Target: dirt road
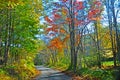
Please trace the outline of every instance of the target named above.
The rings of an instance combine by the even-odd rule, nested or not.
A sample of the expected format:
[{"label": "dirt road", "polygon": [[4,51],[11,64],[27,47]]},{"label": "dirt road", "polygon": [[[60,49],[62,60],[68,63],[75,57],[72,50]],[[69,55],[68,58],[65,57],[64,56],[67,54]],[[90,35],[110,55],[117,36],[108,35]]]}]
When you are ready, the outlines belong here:
[{"label": "dirt road", "polygon": [[37,80],[72,80],[71,77],[63,73],[58,70],[56,70],[42,66],[36,66],[37,69],[41,71],[41,75],[34,79]]}]

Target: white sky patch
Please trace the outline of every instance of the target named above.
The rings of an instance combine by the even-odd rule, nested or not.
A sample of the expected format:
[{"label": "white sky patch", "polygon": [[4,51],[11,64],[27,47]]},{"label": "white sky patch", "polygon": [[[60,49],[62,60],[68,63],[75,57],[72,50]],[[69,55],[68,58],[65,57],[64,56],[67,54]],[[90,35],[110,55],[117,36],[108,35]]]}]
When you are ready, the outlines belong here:
[{"label": "white sky patch", "polygon": [[47,26],[47,28],[52,28],[52,26]]},{"label": "white sky patch", "polygon": [[84,1],[86,0],[77,0],[77,2]]},{"label": "white sky patch", "polygon": [[59,2],[59,0],[52,0],[55,2]]},{"label": "white sky patch", "polygon": [[43,29],[39,29],[39,31],[43,32],[44,30]]},{"label": "white sky patch", "polygon": [[120,18],[117,19],[118,23],[120,23]]}]

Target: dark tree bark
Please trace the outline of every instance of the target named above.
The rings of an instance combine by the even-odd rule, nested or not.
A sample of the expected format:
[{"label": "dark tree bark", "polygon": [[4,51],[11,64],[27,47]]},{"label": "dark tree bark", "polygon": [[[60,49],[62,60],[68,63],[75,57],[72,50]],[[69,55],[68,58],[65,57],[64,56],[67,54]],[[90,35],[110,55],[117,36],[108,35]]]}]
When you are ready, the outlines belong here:
[{"label": "dark tree bark", "polygon": [[11,28],[12,24],[11,26],[12,22],[11,21],[12,17],[11,12],[12,14],[11,9],[7,9],[7,14],[6,12],[7,18],[6,22],[7,20],[6,25],[6,33],[5,40],[6,38],[5,45],[5,49],[4,56],[4,60],[3,61],[6,66],[7,60],[8,62],[8,57],[10,49],[11,39]]},{"label": "dark tree bark", "polygon": [[100,48],[100,41],[98,37],[99,37],[98,28],[98,24],[99,24],[96,20],[95,24],[95,28],[96,38],[97,40],[96,41],[97,53],[98,65],[99,68],[101,68],[101,61]]},{"label": "dark tree bark", "polygon": [[[114,62],[116,67],[116,54],[118,54],[118,56],[120,58],[120,39],[119,39],[119,34],[118,34],[117,16],[115,11],[115,8],[114,5],[112,5],[111,10],[112,11],[112,15],[113,15],[113,26],[115,29],[116,50],[117,50],[117,53],[116,54],[114,54]],[[111,4],[115,4],[115,1],[114,0],[113,1],[111,1]],[[119,60],[120,60],[120,59]]]},{"label": "dark tree bark", "polygon": [[[106,0],[105,5],[107,9],[107,13],[109,25],[110,37],[112,46],[112,50],[114,63],[114,67],[118,66],[117,65],[116,61],[118,60],[116,58],[118,57],[116,55],[118,54],[119,56],[120,52],[120,42],[118,32],[117,19],[117,15],[115,15],[115,9],[114,5],[115,1],[113,0]],[[115,35],[112,33],[115,32]],[[111,4],[112,4],[112,5],[111,6]]]},{"label": "dark tree bark", "polygon": [[74,4],[73,6],[74,1],[72,0],[70,0],[70,8],[69,15],[71,19],[70,24],[69,22],[70,26],[69,24],[70,36],[70,43],[71,57],[71,65],[70,63],[71,70],[72,68],[74,72],[76,72],[77,60],[77,53],[75,51],[75,37],[74,24],[74,7],[73,9]]}]

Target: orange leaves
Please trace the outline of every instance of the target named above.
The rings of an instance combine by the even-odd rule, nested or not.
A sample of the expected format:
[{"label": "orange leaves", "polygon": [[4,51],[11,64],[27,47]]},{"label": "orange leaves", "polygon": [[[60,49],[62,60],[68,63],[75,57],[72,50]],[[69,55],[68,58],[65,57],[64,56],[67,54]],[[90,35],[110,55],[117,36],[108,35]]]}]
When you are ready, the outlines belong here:
[{"label": "orange leaves", "polygon": [[60,33],[66,33],[66,32],[62,27],[60,30]]},{"label": "orange leaves", "polygon": [[54,17],[60,18],[61,16],[58,14],[54,14]]},{"label": "orange leaves", "polygon": [[[58,37],[57,37],[50,41],[50,45],[47,47],[51,49],[55,49],[62,50],[64,47],[65,49],[65,44],[68,40],[70,37],[69,33],[67,36],[66,34],[66,37],[62,40]],[[75,45],[77,46],[80,42],[80,34],[76,35],[76,39],[75,37],[76,42]]]},{"label": "orange leaves", "polygon": [[89,11],[88,15],[88,19],[93,20],[99,19],[98,17],[97,19],[97,14],[101,13],[100,12],[100,9],[96,9]]},{"label": "orange leaves", "polygon": [[76,18],[74,19],[75,25],[75,27],[77,27],[83,23],[85,21],[79,20]]},{"label": "orange leaves", "polygon": [[94,4],[98,5],[96,6],[101,6],[101,2],[100,1],[95,1]]},{"label": "orange leaves", "polygon": [[79,24],[79,21],[76,17],[74,20],[76,28]]},{"label": "orange leaves", "polygon": [[50,49],[58,49],[59,53],[60,52],[64,49],[63,48],[67,47],[65,46],[65,42],[69,39],[70,35],[69,34],[67,35],[66,36],[62,41],[59,37],[57,37],[50,41],[50,43],[48,47]]},{"label": "orange leaves", "polygon": [[94,18],[94,17],[90,19],[92,20],[100,20],[102,18],[100,17],[96,17]]},{"label": "orange leaves", "polygon": [[75,45],[77,46],[80,42],[80,34],[79,34],[77,35],[76,36],[76,41]]},{"label": "orange leaves", "polygon": [[62,51],[63,46],[64,47],[63,43],[60,38],[56,37],[58,38],[53,38],[55,39],[51,40],[49,47],[48,45],[48,48],[53,49],[59,49],[57,50]]},{"label": "orange leaves", "polygon": [[58,28],[58,25],[54,24],[51,24],[49,25],[55,28]]},{"label": "orange leaves", "polygon": [[62,0],[63,2],[67,2],[69,0]]},{"label": "orange leaves", "polygon": [[51,31],[55,32],[59,30],[57,30],[58,28],[58,26],[54,24],[51,24],[52,27],[46,28],[45,32],[46,31],[47,32]]},{"label": "orange leaves", "polygon": [[70,23],[71,22],[71,18],[67,17],[66,19],[66,23]]},{"label": "orange leaves", "polygon": [[45,20],[49,23],[54,22],[47,16],[45,16]]},{"label": "orange leaves", "polygon": [[[85,22],[81,20],[79,20],[76,18],[74,18],[75,25],[74,23],[75,27],[77,27],[83,23]],[[66,23],[72,24],[71,23],[71,18],[67,17],[66,19]]]},{"label": "orange leaves", "polygon": [[100,12],[100,10],[98,9],[92,9],[94,10],[90,10],[88,14],[89,16],[93,16]]},{"label": "orange leaves", "polygon": [[96,1],[92,3],[95,5],[93,6],[92,6],[90,11],[88,13],[88,19],[91,20],[100,20],[101,19],[99,14],[101,13],[102,9],[100,8],[101,6],[101,2],[100,1]]},{"label": "orange leaves", "polygon": [[51,28],[47,28],[46,30],[47,32],[52,31],[56,32],[56,28],[52,27]]},{"label": "orange leaves", "polygon": [[47,27],[45,31],[47,32],[51,31],[55,32],[59,33],[57,32],[62,33],[66,33],[66,30],[65,32],[64,28],[59,27],[56,25],[52,25],[52,27],[48,28]]},{"label": "orange leaves", "polygon": [[83,3],[84,2],[80,1],[76,3],[78,4],[77,9],[78,10],[80,10],[84,8]]},{"label": "orange leaves", "polygon": [[60,15],[55,13],[54,15],[54,19],[58,19],[62,17]]}]

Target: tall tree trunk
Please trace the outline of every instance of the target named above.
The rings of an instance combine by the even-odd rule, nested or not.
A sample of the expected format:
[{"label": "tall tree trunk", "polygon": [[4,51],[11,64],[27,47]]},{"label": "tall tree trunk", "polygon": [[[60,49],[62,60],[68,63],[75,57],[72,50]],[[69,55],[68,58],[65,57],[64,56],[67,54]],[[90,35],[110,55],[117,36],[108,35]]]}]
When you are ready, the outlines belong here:
[{"label": "tall tree trunk", "polygon": [[74,7],[73,2],[75,1],[71,0],[70,1],[70,17],[71,19],[69,28],[70,32],[70,42],[71,56],[71,65],[70,65],[74,72],[76,72],[77,60],[77,54],[75,52],[75,37],[74,24],[74,12],[73,5]]},{"label": "tall tree trunk", "polygon": [[109,6],[110,6],[110,1],[108,0],[106,0],[106,4],[107,12],[109,27],[110,37],[112,48],[113,57],[114,63],[114,67],[116,67],[116,49],[115,44],[116,46],[114,39],[115,38],[113,32],[113,26],[112,22],[113,24],[112,20],[112,16],[110,14],[111,11],[109,10],[111,10]]},{"label": "tall tree trunk", "polygon": [[8,38],[9,32],[9,23],[8,18],[9,20],[8,8],[6,14],[7,15],[6,20],[6,32],[5,36],[6,34],[5,39],[5,47],[4,51],[5,49],[4,54],[4,60],[3,61],[5,65],[6,65],[8,57],[8,40],[9,36]]},{"label": "tall tree trunk", "polygon": [[[115,29],[115,34],[116,46],[118,57],[119,61],[120,61],[119,57],[120,59],[120,41],[118,32],[117,19],[117,15],[115,15],[115,9],[114,5],[112,5],[112,9],[110,10],[112,10],[113,18],[113,26]],[[116,54],[114,54],[114,61],[116,61]],[[111,4],[115,4],[115,2],[113,1],[111,1]],[[116,62],[114,63],[116,64]],[[116,66],[117,65],[115,65],[115,66]]]},{"label": "tall tree trunk", "polygon": [[10,38],[11,39],[11,9],[9,10],[8,8],[7,11],[7,18],[6,22],[7,20],[6,27],[6,33],[7,31],[6,35],[5,48],[4,57],[4,61],[3,61],[5,65],[6,65],[6,64],[8,60],[8,56],[10,48],[10,43],[11,45],[10,41],[11,42]]},{"label": "tall tree trunk", "polygon": [[100,41],[98,37],[99,37],[98,28],[98,24],[99,24],[97,20],[95,23],[95,27],[96,37],[97,41],[96,42],[97,46],[96,44],[97,48],[97,55],[98,63],[98,67],[101,68],[101,61],[100,48]]},{"label": "tall tree trunk", "polygon": [[0,18],[0,63],[2,66],[3,62],[3,48],[4,50],[3,46],[4,48],[3,43],[4,45],[3,40],[4,36],[3,38],[4,34],[3,36],[4,30],[3,30],[5,27],[5,21],[6,17],[5,19],[4,16],[6,11],[7,10],[3,9],[1,10],[0,11],[0,15],[1,13]]},{"label": "tall tree trunk", "polygon": [[[4,64],[2,62],[2,26],[0,26],[0,64]],[[0,22],[2,22],[1,20]],[[2,25],[2,24],[1,23],[1,25]]]}]

